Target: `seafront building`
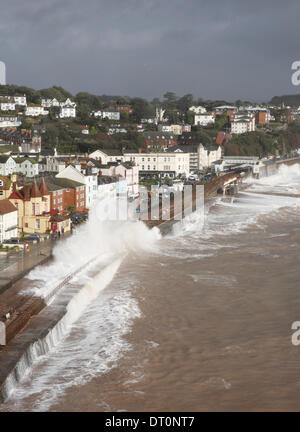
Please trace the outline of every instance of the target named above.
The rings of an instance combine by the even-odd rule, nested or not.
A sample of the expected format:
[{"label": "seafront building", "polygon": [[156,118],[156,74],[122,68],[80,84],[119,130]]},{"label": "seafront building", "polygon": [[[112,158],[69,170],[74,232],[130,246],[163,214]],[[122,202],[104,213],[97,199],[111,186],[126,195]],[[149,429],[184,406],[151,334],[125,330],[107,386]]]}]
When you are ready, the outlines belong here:
[{"label": "seafront building", "polygon": [[93,171],[92,169],[88,168],[80,171],[74,167],[70,164],[57,174],[55,178],[62,179],[67,179],[72,180],[76,182],[81,183],[86,186],[82,186],[82,196],[85,187],[85,192],[86,208],[91,208],[97,197],[97,190],[98,186],[97,175],[97,170]]},{"label": "seafront building", "polygon": [[13,237],[17,237],[18,233],[18,211],[16,207],[7,199],[2,199],[0,202],[0,243],[2,243],[6,240],[8,240]]},{"label": "seafront building", "polygon": [[71,229],[70,216],[68,215],[59,215],[51,212],[51,206],[50,193],[45,182],[43,178],[38,187],[36,180],[32,183],[28,183],[19,188],[16,182],[13,183],[13,191],[8,200],[17,208],[18,214],[18,232],[20,236],[23,233],[31,234],[32,233],[44,234],[59,231],[67,232]]}]

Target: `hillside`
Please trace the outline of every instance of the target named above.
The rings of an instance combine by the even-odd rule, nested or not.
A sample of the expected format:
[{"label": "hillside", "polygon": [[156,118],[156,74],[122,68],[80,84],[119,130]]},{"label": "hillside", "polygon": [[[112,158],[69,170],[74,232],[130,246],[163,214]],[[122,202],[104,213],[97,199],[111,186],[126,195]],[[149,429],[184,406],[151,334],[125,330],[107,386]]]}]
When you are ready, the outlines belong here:
[{"label": "hillside", "polygon": [[270,104],[272,105],[279,106],[283,104],[286,106],[296,107],[300,106],[300,94],[292,94],[294,95],[289,95],[275,96],[271,99]]}]

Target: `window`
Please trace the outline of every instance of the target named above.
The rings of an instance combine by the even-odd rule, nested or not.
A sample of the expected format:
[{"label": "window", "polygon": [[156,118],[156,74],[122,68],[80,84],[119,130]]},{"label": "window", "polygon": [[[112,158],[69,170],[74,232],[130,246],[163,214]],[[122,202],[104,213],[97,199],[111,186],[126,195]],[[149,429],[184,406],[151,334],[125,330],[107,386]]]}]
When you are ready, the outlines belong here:
[{"label": "window", "polygon": [[40,220],[38,219],[36,219],[35,223],[35,227],[36,229],[40,229]]},{"label": "window", "polygon": [[68,188],[67,187],[66,192],[70,192],[70,188]]},{"label": "window", "polygon": [[3,195],[3,191],[0,191],[0,195]]}]

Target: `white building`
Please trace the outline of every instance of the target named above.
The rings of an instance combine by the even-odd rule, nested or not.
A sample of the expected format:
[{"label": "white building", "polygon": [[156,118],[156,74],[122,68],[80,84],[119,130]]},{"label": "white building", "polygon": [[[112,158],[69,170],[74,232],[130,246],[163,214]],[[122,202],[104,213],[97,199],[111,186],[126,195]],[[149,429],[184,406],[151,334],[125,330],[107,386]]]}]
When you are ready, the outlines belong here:
[{"label": "white building", "polygon": [[255,115],[253,114],[249,114],[244,112],[240,112],[238,113],[232,114],[231,119],[231,133],[237,134],[241,134],[255,131]]},{"label": "white building", "polygon": [[195,125],[206,126],[210,124],[214,124],[215,122],[215,118],[213,114],[199,114],[195,115],[194,123]]},{"label": "white building", "polygon": [[127,133],[127,129],[120,127],[116,127],[114,128],[109,128],[107,134],[110,135],[116,134],[119,133]]},{"label": "white building", "polygon": [[142,124],[156,124],[157,122],[156,118],[150,117],[148,118],[142,118],[141,121]]},{"label": "white building", "polygon": [[6,66],[4,62],[0,61],[0,85],[6,85]]},{"label": "white building", "polygon": [[120,119],[120,112],[115,110],[100,110],[93,112],[93,114],[96,117],[104,119],[106,118],[110,120],[119,121]]},{"label": "white building", "polygon": [[89,154],[89,158],[94,159],[101,162],[101,164],[105,165],[109,162],[122,162],[125,160],[121,152],[116,151],[102,150],[99,149]]},{"label": "white building", "polygon": [[107,168],[101,168],[102,175],[113,176],[120,176],[126,180],[126,184],[128,196],[137,196],[139,189],[139,167],[134,165],[133,167],[126,163],[122,163],[116,166],[114,165],[108,165]]},{"label": "white building", "polygon": [[1,115],[0,118],[0,128],[15,127],[16,127],[20,126],[22,122],[15,116],[3,115]]},{"label": "white building", "polygon": [[205,169],[210,168],[213,163],[218,160],[221,159],[222,155],[222,147],[217,145],[211,146],[206,146],[206,147],[201,144],[200,144],[198,148],[198,157],[199,169],[201,170]]},{"label": "white building", "polygon": [[71,107],[75,108],[76,107],[76,103],[70,100],[72,99],[68,98],[65,101],[60,103],[60,106],[63,107]]},{"label": "white building", "polygon": [[207,113],[205,112],[207,111],[205,107],[201,106],[193,106],[188,109],[198,115],[201,114]]},{"label": "white building", "polygon": [[0,200],[0,243],[3,243],[4,240],[8,240],[14,237],[18,237],[18,211],[16,207],[7,199],[2,199],[4,200]]},{"label": "white building", "polygon": [[15,95],[14,97],[14,101],[16,105],[25,106],[27,105],[27,101],[25,93],[24,95]]},{"label": "white building", "polygon": [[16,172],[16,163],[14,159],[10,156],[8,156],[2,155],[4,156],[0,156],[0,175],[5,176],[11,175],[12,174]]},{"label": "white building", "polygon": [[170,133],[174,135],[181,135],[183,131],[183,128],[187,126],[188,125],[178,125],[174,124],[170,125],[159,124],[158,126],[158,130],[159,132]]},{"label": "white building", "polygon": [[4,102],[1,102],[0,107],[1,111],[14,111],[15,109],[15,103],[8,101]]},{"label": "white building", "polygon": [[158,126],[158,130],[159,132],[172,133],[172,127],[171,125],[167,125],[159,124]]},{"label": "white building", "polygon": [[25,113],[26,116],[36,117],[42,115],[48,115],[49,113],[49,111],[45,110],[43,106],[41,105],[33,104],[29,104],[31,105],[27,105]]},{"label": "white building", "polygon": [[140,174],[160,174],[164,176],[175,177],[180,174],[189,175],[189,153],[182,153],[170,152],[168,153],[124,153],[125,160],[133,162],[139,168]]},{"label": "white building", "polygon": [[55,176],[58,178],[64,178],[76,181],[80,183],[84,183],[86,188],[86,207],[91,208],[96,199],[97,195],[98,185],[97,176],[97,172],[93,172],[88,170],[82,170],[80,171],[71,165],[69,165],[66,167]]},{"label": "white building", "polygon": [[[6,96],[2,96],[0,99],[1,104],[4,104],[3,108],[0,109],[5,110],[11,109],[9,110],[15,110],[15,105],[24,106],[28,105],[27,104],[26,99],[26,95],[14,95],[16,96],[4,95]],[[8,107],[6,108],[5,109],[5,105],[6,103]]]},{"label": "white building", "polygon": [[15,158],[14,160],[16,164],[16,167],[14,172],[21,173],[27,177],[34,177],[39,175],[39,166],[38,162],[34,159],[30,158]]},{"label": "white building", "polygon": [[176,153],[185,153],[189,154],[189,168],[190,172],[201,170],[208,168],[210,168],[213,162],[220,159],[222,156],[222,150],[221,146],[208,146],[206,147],[201,144],[196,145],[179,145],[172,148],[165,150],[169,154],[170,150]]},{"label": "white building", "polygon": [[61,110],[59,116],[61,118],[75,118],[76,116],[76,108],[74,106],[70,105],[64,105],[66,106],[61,106]]},{"label": "white building", "polygon": [[60,105],[60,104],[57,100],[57,99],[53,98],[55,99],[42,99],[41,104],[44,108],[59,107]]},{"label": "white building", "polygon": [[270,111],[268,108],[257,106],[247,106],[249,107],[245,107],[242,109],[240,107],[240,111],[242,110],[248,113],[249,115],[253,114],[256,115],[257,121],[257,123],[269,123],[271,119],[271,116]]},{"label": "white building", "polygon": [[21,173],[27,177],[31,177],[38,176],[39,172],[39,167],[38,163],[35,159],[25,158],[13,158],[10,156],[0,156],[0,175],[8,176],[14,173]]}]

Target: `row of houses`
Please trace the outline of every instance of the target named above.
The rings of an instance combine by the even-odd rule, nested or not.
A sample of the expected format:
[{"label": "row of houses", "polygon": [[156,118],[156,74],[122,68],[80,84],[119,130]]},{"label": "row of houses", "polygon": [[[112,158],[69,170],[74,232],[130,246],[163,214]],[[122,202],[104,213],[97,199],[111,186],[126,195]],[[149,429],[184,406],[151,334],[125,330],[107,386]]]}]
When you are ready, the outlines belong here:
[{"label": "row of houses", "polygon": [[0,96],[0,111],[8,111],[10,112],[18,110],[20,111],[20,108],[25,108],[24,114],[27,116],[34,117],[45,116],[49,114],[49,112],[46,108],[58,107],[60,110],[59,115],[58,113],[59,118],[72,118],[76,117],[76,103],[72,101],[68,97],[64,102],[59,102],[55,99],[42,99],[41,104],[32,104],[34,103],[27,104],[26,95],[18,95],[14,96]]},{"label": "row of houses", "polygon": [[268,124],[271,119],[270,110],[266,108],[249,106],[250,107],[240,107],[224,105],[215,108],[211,113],[206,112],[205,108],[201,107],[192,107],[192,111],[195,112],[194,120],[194,124],[204,127],[215,124],[216,116],[225,114],[228,118],[231,133],[238,134],[255,131],[255,124],[263,125]]},{"label": "row of houses", "polygon": [[91,153],[89,157],[100,162],[105,165],[111,163],[120,163],[129,162],[138,167],[140,175],[159,175],[163,177],[167,176],[171,178],[182,176],[188,177],[191,172],[198,170],[204,170],[209,168],[213,162],[221,158],[222,154],[222,147],[217,145],[215,146],[205,146],[200,143],[195,145],[175,145],[165,149],[163,152],[150,152],[144,153],[136,151],[127,151],[122,154],[116,151],[98,150]]}]

